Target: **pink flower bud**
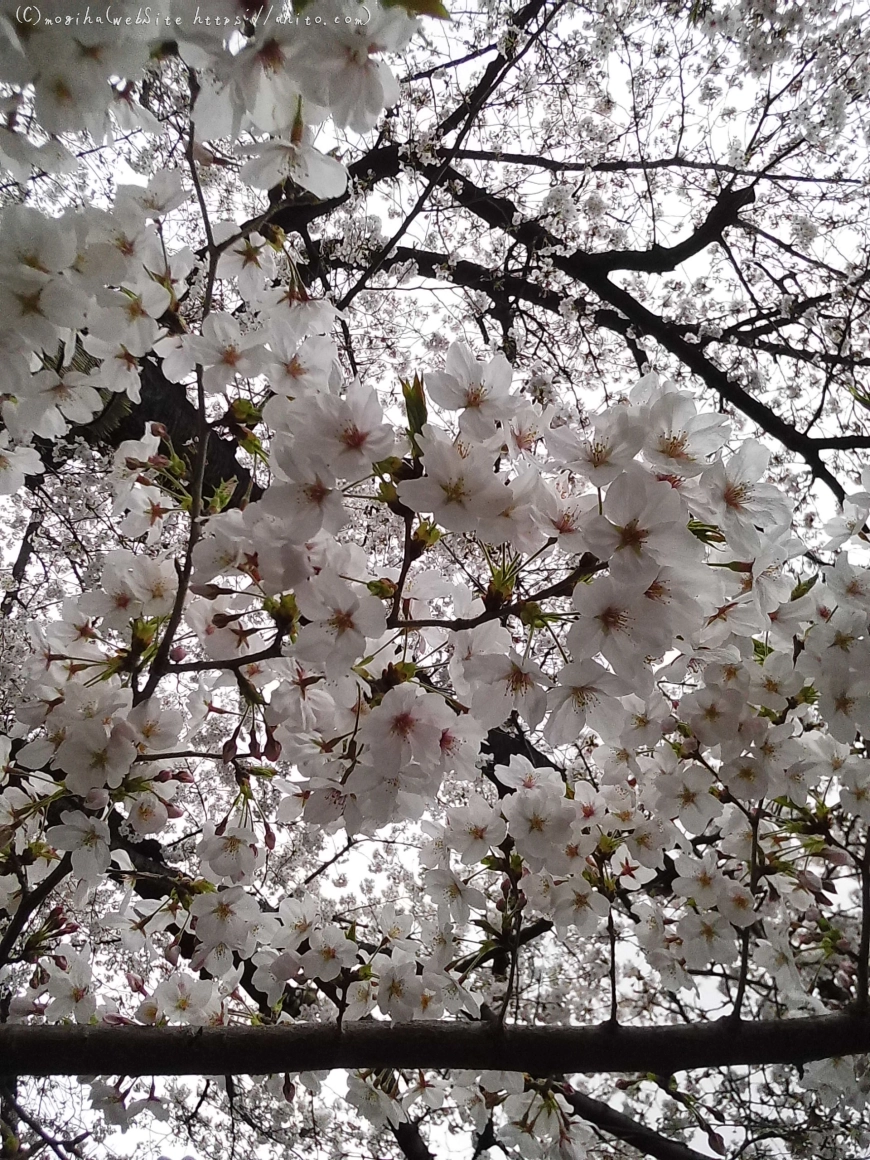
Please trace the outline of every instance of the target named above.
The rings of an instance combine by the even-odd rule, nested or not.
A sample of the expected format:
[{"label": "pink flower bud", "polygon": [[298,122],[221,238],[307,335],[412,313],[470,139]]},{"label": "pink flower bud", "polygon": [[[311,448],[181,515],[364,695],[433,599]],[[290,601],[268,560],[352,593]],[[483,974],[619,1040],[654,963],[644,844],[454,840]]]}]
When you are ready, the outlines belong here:
[{"label": "pink flower bud", "polygon": [[275,739],[273,731],[268,725],[266,728],[266,742],[263,751],[264,757],[269,761],[275,762],[280,758],[282,749],[280,742]]},{"label": "pink flower bud", "polygon": [[164,957],[171,965],[176,966],[178,963],[180,956],[180,946],[174,943],[165,949],[164,953]]},{"label": "pink flower bud", "polygon": [[178,663],[184,660],[187,655],[187,651],[182,645],[175,645],[170,649],[169,656],[173,663]]},{"label": "pink flower bud", "polygon": [[846,851],[825,847],[821,852],[821,856],[828,862],[834,865],[844,866],[845,865],[851,865],[852,860],[850,856]]},{"label": "pink flower bud", "polygon": [[138,993],[143,995],[147,995],[143,978],[134,972],[128,970],[126,977],[128,984],[134,993]]}]

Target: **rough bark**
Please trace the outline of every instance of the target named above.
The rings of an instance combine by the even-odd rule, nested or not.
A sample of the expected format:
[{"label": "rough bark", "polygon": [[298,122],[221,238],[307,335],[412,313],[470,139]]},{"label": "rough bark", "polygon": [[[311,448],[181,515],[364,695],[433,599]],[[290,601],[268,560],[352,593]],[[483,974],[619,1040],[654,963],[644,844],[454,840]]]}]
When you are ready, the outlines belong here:
[{"label": "rough bark", "polygon": [[742,1065],[794,1064],[870,1051],[870,1016],[843,1013],[821,1017],[751,1022],[728,1019],[693,1025],[622,1027],[611,1022],[589,1027],[500,1027],[496,1024],[442,1022],[401,1024],[372,1021],[345,1025],[306,1023],[268,1027],[121,1027],[6,1024],[0,1027],[0,1070],[8,1075],[122,1074],[126,1075],[261,1074],[342,1068],[473,1068],[531,1072],[536,1075],[588,1073],[649,1072],[668,1075],[684,1070]]}]

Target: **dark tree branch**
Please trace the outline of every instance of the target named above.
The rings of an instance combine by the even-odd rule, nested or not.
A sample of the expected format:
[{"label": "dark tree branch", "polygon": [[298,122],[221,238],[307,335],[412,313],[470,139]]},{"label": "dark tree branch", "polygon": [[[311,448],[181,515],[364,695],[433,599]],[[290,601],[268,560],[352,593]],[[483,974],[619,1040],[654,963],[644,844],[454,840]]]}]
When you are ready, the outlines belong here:
[{"label": "dark tree branch", "polygon": [[474,1068],[529,1072],[537,1075],[587,1073],[646,1072],[669,1074],[689,1069],[772,1064],[793,1064],[870,1052],[870,1018],[858,1012],[815,1017],[736,1023],[728,1018],[687,1026],[625,1027],[609,1023],[588,1027],[542,1026],[501,1028],[498,1024],[442,1022],[401,1024],[378,1021],[343,1024],[300,1023],[267,1027],[120,1027],[8,1024],[0,1026],[0,1068],[5,1075],[75,1075],[82,1074],[177,1075],[260,1074],[340,1068],[458,1069]]},{"label": "dark tree branch", "polygon": [[0,943],[0,967],[6,963],[16,940],[25,928],[30,918],[71,870],[71,854],[65,853],[53,871],[38,883],[36,887],[22,899],[15,913],[11,918]]},{"label": "dark tree branch", "polygon": [[586,161],[566,161],[534,154],[489,150],[461,149],[456,154],[457,159],[520,165],[556,172],[625,172],[680,168],[727,174],[732,176],[786,183],[790,182],[841,185],[845,184],[860,185],[862,179],[841,177],[828,178],[811,175],[780,173],[767,170],[748,169],[724,163],[694,160],[680,156],[650,160],[615,160],[590,163]]},{"label": "dark tree branch", "polygon": [[400,1148],[407,1160],[435,1160],[434,1154],[428,1148],[420,1133],[418,1122],[404,1122],[393,1128],[393,1133]]},{"label": "dark tree branch", "polygon": [[[523,220],[514,203],[507,198],[490,195],[450,167],[444,178],[458,202],[493,229],[506,233],[531,250],[545,250],[554,266],[585,285],[603,301],[622,313],[637,330],[653,337],[707,385],[790,450],[802,456],[814,477],[823,480],[841,503],[845,498],[845,490],[823,461],[815,440],[803,434],[740,386],[710,360],[699,346],[686,341],[680,329],[648,309],[627,291],[611,282],[606,273],[613,268],[608,255],[589,255],[577,250],[565,255],[563,242],[538,223]],[[418,162],[416,166],[425,172],[430,167]]]},{"label": "dark tree branch", "polygon": [[578,1092],[562,1090],[561,1094],[578,1116],[655,1160],[709,1160],[704,1155],[682,1143],[668,1139],[641,1123],[600,1101]]},{"label": "dark tree branch", "polygon": [[754,186],[738,189],[726,188],[719,196],[702,224],[696,228],[689,237],[671,247],[663,247],[655,243],[647,250],[611,251],[602,255],[592,255],[591,259],[601,271],[633,270],[648,273],[662,273],[672,271],[678,264],[699,253],[721,238],[725,229],[737,224],[739,210],[755,201]]}]

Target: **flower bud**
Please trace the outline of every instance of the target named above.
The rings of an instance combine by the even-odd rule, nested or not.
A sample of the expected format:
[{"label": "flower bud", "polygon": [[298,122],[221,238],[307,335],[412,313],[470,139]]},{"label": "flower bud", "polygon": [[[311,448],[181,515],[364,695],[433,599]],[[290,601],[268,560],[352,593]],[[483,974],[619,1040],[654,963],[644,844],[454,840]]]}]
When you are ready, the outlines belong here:
[{"label": "flower bud", "polygon": [[263,750],[263,756],[269,761],[274,762],[280,759],[282,748],[281,744],[275,739],[273,730],[270,726],[266,726],[266,741]]},{"label": "flower bud", "polygon": [[133,972],[128,970],[126,977],[128,984],[134,993],[138,993],[143,995],[147,995],[143,977]]}]

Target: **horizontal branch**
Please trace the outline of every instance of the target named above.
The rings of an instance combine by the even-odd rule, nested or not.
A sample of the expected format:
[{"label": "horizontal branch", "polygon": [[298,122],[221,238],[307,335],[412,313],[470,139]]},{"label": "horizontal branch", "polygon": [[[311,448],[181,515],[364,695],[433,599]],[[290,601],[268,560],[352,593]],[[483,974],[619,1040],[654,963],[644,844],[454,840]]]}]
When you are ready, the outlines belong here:
[{"label": "horizontal branch", "polygon": [[727,1019],[687,1026],[623,1027],[609,1023],[588,1027],[501,1027],[497,1024],[444,1022],[397,1023],[369,1021],[346,1025],[299,1023],[270,1027],[127,1027],[7,1024],[0,1026],[0,1070],[7,1075],[160,1075],[265,1074],[350,1068],[496,1069],[541,1075],[585,1073],[648,1072],[669,1075],[683,1070],[741,1065],[795,1064],[870,1051],[870,1016],[855,1013],[796,1019],[744,1022]]},{"label": "horizontal branch", "polygon": [[[724,173],[737,177],[763,179],[775,182],[802,182],[814,184],[862,185],[862,178],[824,177],[811,174],[794,174],[746,168],[724,163],[691,159],[679,156],[649,160],[607,160],[598,162],[561,160],[540,155],[507,151],[472,149],[459,149],[454,155],[456,160],[475,160],[540,168],[554,172],[577,172],[584,173],[646,171],[673,168],[687,168],[705,172]],[[448,149],[436,150],[437,156],[447,156]]]}]

